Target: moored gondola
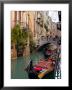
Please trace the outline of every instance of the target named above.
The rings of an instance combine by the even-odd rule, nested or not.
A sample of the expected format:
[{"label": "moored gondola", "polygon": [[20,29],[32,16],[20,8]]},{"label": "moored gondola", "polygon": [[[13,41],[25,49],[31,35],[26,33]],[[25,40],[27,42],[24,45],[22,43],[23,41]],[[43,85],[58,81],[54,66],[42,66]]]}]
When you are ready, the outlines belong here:
[{"label": "moored gondola", "polygon": [[38,62],[39,63],[33,66],[31,62],[33,61],[31,61],[29,66],[27,68],[27,72],[30,80],[31,79],[54,79],[55,78],[55,74],[54,70],[55,64],[53,60],[51,59],[47,59],[49,60],[41,60]]}]

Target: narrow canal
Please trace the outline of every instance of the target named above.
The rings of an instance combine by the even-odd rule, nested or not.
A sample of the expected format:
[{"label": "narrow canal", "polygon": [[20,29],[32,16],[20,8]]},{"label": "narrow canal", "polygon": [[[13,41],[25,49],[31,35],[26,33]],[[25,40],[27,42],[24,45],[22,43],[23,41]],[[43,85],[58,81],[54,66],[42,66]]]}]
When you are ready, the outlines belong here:
[{"label": "narrow canal", "polygon": [[[31,54],[30,56],[27,56],[27,57],[19,57],[16,60],[11,60],[11,77],[12,79],[29,79],[29,77],[28,77],[29,75],[28,75],[28,72],[26,70],[27,67],[30,63],[31,60],[33,61],[33,65],[35,65],[38,64],[39,60],[40,60],[46,57],[44,55],[45,52],[44,51],[45,50],[44,48],[46,47],[48,47],[48,44],[45,45],[40,48],[37,51]],[[49,78],[50,75],[50,78],[54,78],[55,77],[55,78],[58,77],[61,78],[61,72],[59,72],[59,70],[56,69],[55,71],[53,72],[53,74],[51,74],[51,75],[47,74],[48,76],[47,76],[47,79]],[[54,57],[56,56],[57,57],[58,55],[57,55],[57,52],[54,53]],[[56,76],[56,72],[58,72]],[[58,59],[56,60],[58,62]],[[59,76],[58,73],[60,74]],[[55,65],[58,66],[58,65]],[[52,75],[52,76],[51,76]]]},{"label": "narrow canal", "polygon": [[27,57],[18,57],[17,60],[11,60],[11,78],[14,79],[29,79],[28,76],[28,74],[25,70],[25,69],[27,66],[31,58],[33,62],[33,64],[36,64],[40,59],[44,58],[43,53],[39,52],[31,54],[31,56]]}]

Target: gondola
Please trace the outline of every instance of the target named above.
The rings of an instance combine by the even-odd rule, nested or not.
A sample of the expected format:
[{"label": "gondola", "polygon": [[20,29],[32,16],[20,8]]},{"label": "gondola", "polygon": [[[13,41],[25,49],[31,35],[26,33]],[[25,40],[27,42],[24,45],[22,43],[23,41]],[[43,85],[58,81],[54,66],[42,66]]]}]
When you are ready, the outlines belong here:
[{"label": "gondola", "polygon": [[[41,59],[41,60],[39,60],[39,62],[36,65],[33,66],[33,62],[31,61],[30,64],[28,65],[27,72],[28,73],[29,79],[55,79],[55,65],[56,65],[56,59],[54,57],[58,55],[55,55],[53,56],[53,52],[55,54],[57,48],[56,45],[53,44],[50,44],[51,48],[48,49],[48,48],[44,49],[44,56],[45,56],[43,60]],[[48,52],[48,54],[46,52]],[[53,57],[52,56],[53,56]],[[51,58],[52,57],[52,58]]]},{"label": "gondola", "polygon": [[32,60],[26,70],[28,74],[29,79],[55,79],[55,73],[54,66],[55,66],[53,61],[52,63],[52,61],[48,59],[48,61],[46,60],[40,60],[40,62],[37,62],[39,63],[33,66],[32,64]]}]

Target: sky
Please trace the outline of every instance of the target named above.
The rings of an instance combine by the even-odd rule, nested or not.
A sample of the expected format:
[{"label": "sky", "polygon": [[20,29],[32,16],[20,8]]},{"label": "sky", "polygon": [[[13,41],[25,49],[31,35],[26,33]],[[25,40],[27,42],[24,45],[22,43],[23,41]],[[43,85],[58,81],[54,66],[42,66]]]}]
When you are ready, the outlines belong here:
[{"label": "sky", "polygon": [[58,11],[49,11],[49,15],[52,19],[53,22],[59,22],[58,13]]}]

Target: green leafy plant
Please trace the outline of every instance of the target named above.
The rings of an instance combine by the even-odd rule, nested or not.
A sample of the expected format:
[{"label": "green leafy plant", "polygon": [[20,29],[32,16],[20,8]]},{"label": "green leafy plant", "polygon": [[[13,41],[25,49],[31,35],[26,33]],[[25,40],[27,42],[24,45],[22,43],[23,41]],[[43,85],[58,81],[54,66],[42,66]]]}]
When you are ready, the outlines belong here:
[{"label": "green leafy plant", "polygon": [[21,29],[19,24],[17,24],[11,31],[11,43],[14,43],[16,45],[16,49],[19,49],[17,48],[22,47],[24,49],[27,43],[28,37],[28,32],[26,31],[29,31],[25,29]]}]

